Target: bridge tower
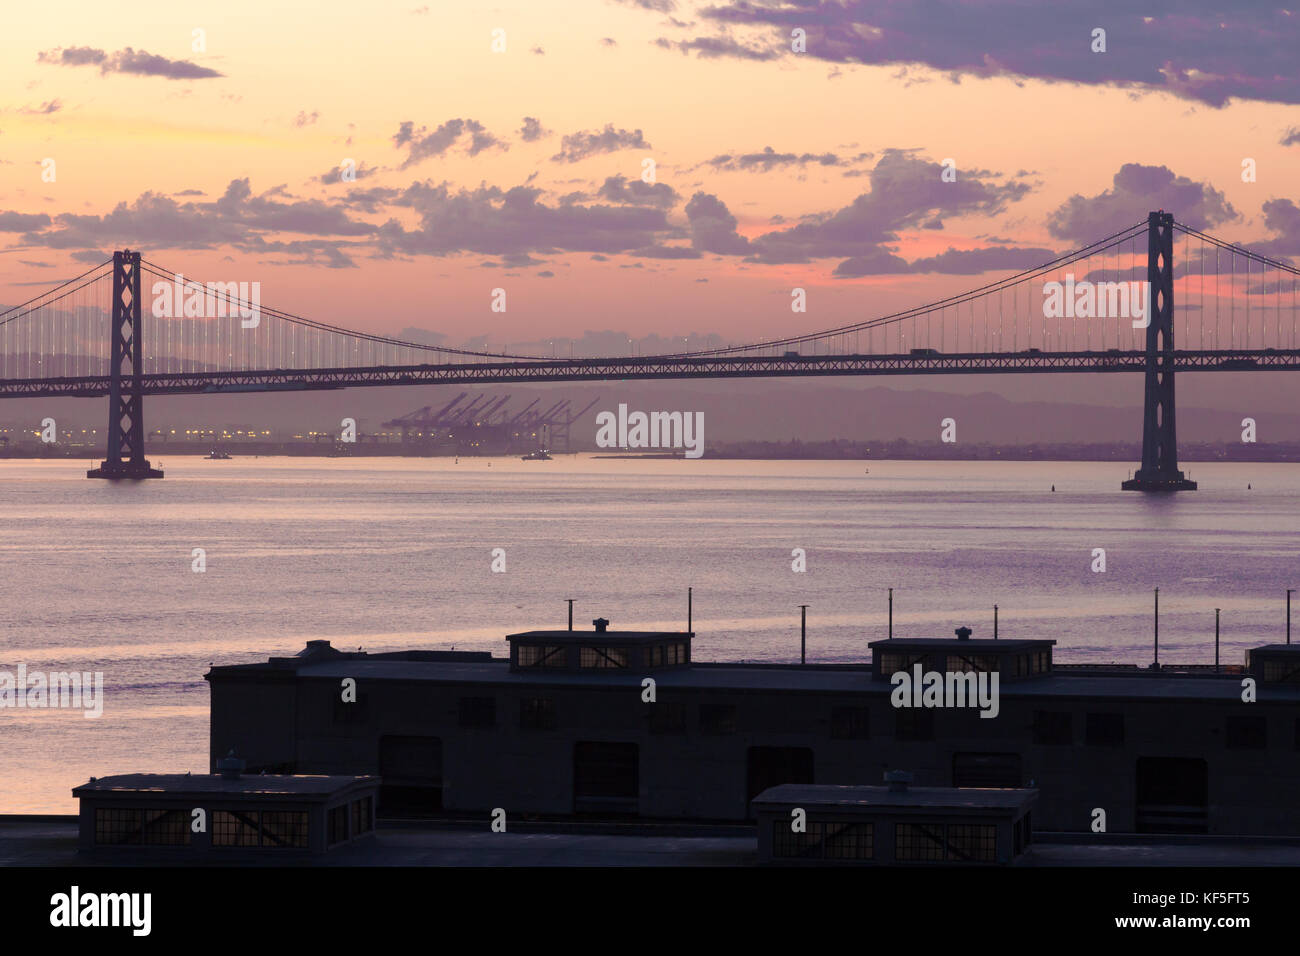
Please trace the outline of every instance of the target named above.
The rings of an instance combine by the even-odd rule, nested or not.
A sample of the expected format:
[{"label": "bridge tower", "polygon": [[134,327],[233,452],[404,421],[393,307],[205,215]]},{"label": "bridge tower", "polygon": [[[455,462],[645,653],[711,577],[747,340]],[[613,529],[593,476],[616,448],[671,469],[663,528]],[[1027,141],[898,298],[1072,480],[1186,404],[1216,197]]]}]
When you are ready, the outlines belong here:
[{"label": "bridge tower", "polygon": [[1150,293],[1147,309],[1144,415],[1142,464],[1133,478],[1122,482],[1122,490],[1157,491],[1195,490],[1198,484],[1186,478],[1178,468],[1176,440],[1174,358],[1173,285],[1173,215],[1162,211],[1148,213],[1148,285]]},{"label": "bridge tower", "polygon": [[106,459],[99,468],[89,470],[86,475],[91,478],[122,479],[163,478],[163,471],[152,468],[144,456],[143,393],[143,361],[140,280],[140,252],[114,251],[113,266],[113,293],[110,338],[110,385]]}]

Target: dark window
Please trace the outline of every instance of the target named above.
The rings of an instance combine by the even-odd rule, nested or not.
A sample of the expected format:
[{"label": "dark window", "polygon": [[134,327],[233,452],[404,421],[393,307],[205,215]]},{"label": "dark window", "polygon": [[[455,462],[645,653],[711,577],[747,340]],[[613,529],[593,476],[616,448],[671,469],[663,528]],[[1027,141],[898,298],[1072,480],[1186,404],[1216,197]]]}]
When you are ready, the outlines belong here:
[{"label": "dark window", "polygon": [[261,818],[262,845],[268,847],[304,848],[308,846],[308,811],[262,811]]},{"label": "dark window", "polygon": [[817,859],[821,858],[824,838],[824,825],[820,822],[807,822],[805,832],[794,832],[789,821],[778,820],[773,821],[773,856],[780,858],[806,858]]},{"label": "dark window", "polygon": [[1122,714],[1102,713],[1087,713],[1085,727],[1085,741],[1088,746],[1123,746],[1125,739],[1124,718]]},{"label": "dark window", "polygon": [[1138,833],[1208,833],[1207,799],[1208,793],[1208,764],[1203,758],[1187,758],[1144,757],[1136,761],[1136,824]]},{"label": "dark window", "polygon": [[872,859],[874,854],[874,829],[872,823],[840,823],[828,822],[825,826],[824,859]]},{"label": "dark window", "polygon": [[1226,721],[1225,745],[1231,749],[1264,749],[1266,745],[1266,719],[1261,716],[1227,716]]},{"label": "dark window", "polygon": [[831,739],[869,739],[869,708],[864,707],[839,706],[831,708]]},{"label": "dark window", "polygon": [[1041,745],[1069,745],[1073,743],[1071,714],[1067,712],[1043,711],[1034,711],[1033,743]]},{"label": "dark window", "polygon": [[211,822],[213,846],[232,847],[254,847],[259,845],[259,829],[256,811],[234,811],[218,810],[213,813]]},{"label": "dark window", "polygon": [[95,814],[95,844],[100,845],[139,845],[142,841],[141,833],[142,827],[142,810],[135,809],[97,808]]},{"label": "dark window", "polygon": [[459,700],[459,726],[466,728],[491,728],[496,726],[496,702],[494,697],[466,697]]},{"label": "dark window", "polygon": [[957,862],[991,862],[996,860],[996,843],[997,829],[996,825],[976,824],[948,824],[946,828],[947,860]]},{"label": "dark window", "polygon": [[616,647],[609,647],[585,646],[580,648],[579,663],[580,668],[595,668],[599,669],[614,668],[626,668],[628,664],[628,656],[626,648]]},{"label": "dark window", "polygon": [[565,646],[536,645],[520,644],[518,651],[518,667],[538,667],[545,668],[564,667],[566,663],[566,650]]},{"label": "dark window", "polygon": [[680,701],[666,701],[660,700],[654,703],[648,704],[650,714],[649,729],[651,734],[665,734],[679,735],[687,733],[687,709],[685,703]]},{"label": "dark window", "polygon": [[185,809],[165,810],[161,809],[143,810],[143,842],[147,845],[188,845],[190,841],[190,815]]},{"label": "dark window", "polygon": [[575,812],[618,813],[636,813],[639,796],[639,749],[636,743],[602,742],[576,742],[574,750],[574,790]]},{"label": "dark window", "polygon": [[1017,788],[1022,786],[1021,755],[1013,753],[954,753],[953,758],[953,786],[960,788]]},{"label": "dark window", "polygon": [[348,808],[345,804],[330,808],[328,812],[328,843],[332,845],[348,840]]},{"label": "dark window", "polygon": [[381,779],[379,799],[380,812],[388,816],[423,816],[442,808],[442,740],[437,737],[424,737],[385,735],[379,741],[379,772]]},{"label": "dark window", "polygon": [[811,821],[807,822],[805,832],[793,832],[790,822],[775,820],[773,824],[773,857],[792,859],[871,860],[874,854],[873,838],[874,832],[873,824]]},{"label": "dark window", "polygon": [[895,824],[895,859],[901,861],[942,861],[944,857],[944,827],[942,823],[901,824]]},{"label": "dark window", "polygon": [[[747,804],[768,788],[784,784],[814,784],[814,755],[811,748],[757,746],[747,749]],[[747,817],[752,813],[752,809],[747,809]]]},{"label": "dark window", "polygon": [[1300,718],[1296,718],[1294,728],[1295,726],[1295,734],[1294,743],[1295,749],[1300,750]]},{"label": "dark window", "polygon": [[554,730],[557,726],[555,703],[553,699],[547,698],[525,698],[520,701],[520,728],[526,730]]},{"label": "dark window", "polygon": [[729,704],[701,704],[700,709],[700,730],[702,734],[713,735],[719,735],[735,733],[737,728],[736,706]]},{"label": "dark window", "polygon": [[353,816],[357,824],[355,833],[364,833],[373,830],[374,798],[368,796],[353,802],[354,811],[359,807],[359,816]]},{"label": "dark window", "polygon": [[921,708],[895,708],[895,736],[896,740],[915,741],[929,741],[934,739],[934,715],[932,710]]}]

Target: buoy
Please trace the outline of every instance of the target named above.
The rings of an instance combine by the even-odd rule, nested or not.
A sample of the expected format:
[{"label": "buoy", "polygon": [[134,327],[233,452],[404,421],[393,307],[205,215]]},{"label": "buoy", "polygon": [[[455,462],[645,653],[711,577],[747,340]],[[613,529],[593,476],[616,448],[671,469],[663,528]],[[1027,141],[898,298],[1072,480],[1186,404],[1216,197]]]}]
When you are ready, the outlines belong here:
[{"label": "buoy", "polygon": [[1251,490],[1251,485],[1252,484],[1248,483],[1248,490]]},{"label": "buoy", "polygon": [[1054,492],[1055,490],[1055,488],[1054,483],[1051,487],[1051,491]]}]

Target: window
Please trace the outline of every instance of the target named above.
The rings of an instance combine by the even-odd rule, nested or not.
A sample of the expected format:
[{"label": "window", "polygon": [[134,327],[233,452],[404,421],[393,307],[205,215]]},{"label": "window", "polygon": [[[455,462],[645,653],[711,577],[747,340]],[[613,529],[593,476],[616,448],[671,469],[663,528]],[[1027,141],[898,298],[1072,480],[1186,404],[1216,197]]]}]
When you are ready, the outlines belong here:
[{"label": "window", "polygon": [[735,705],[727,704],[701,704],[700,709],[700,733],[711,735],[721,735],[735,733],[737,725]]},{"label": "window", "polygon": [[494,697],[464,697],[459,700],[459,726],[466,728],[492,728],[496,726],[496,702]]},{"label": "window", "polygon": [[518,649],[518,667],[564,667],[566,663],[565,647],[561,646],[521,644]]},{"label": "window", "polygon": [[869,739],[869,707],[838,706],[831,709],[831,739]]},{"label": "window", "polygon": [[664,661],[665,665],[673,666],[688,663],[689,659],[688,650],[688,646],[686,642],[672,642],[664,645],[665,660]]},{"label": "window", "polygon": [[332,845],[346,841],[348,837],[348,808],[346,804],[330,808],[327,821],[328,837],[328,843]]},{"label": "window", "polygon": [[663,734],[679,735],[687,733],[687,712],[686,705],[680,701],[669,701],[659,700],[654,703],[648,704],[650,711],[649,730],[651,734]]},{"label": "window", "polygon": [[142,811],[138,809],[97,808],[95,814],[95,845],[136,845],[141,843]]},{"label": "window", "polygon": [[646,658],[646,666],[653,667],[659,667],[664,665],[665,659],[665,650],[664,645],[650,645],[645,648]]},{"label": "window", "polygon": [[1034,711],[1033,743],[1040,745],[1069,745],[1073,743],[1071,714],[1068,712]]},{"label": "window", "polygon": [[1023,778],[1020,755],[1016,753],[986,753],[958,752],[953,755],[953,786],[959,788],[1017,788],[1021,786]]},{"label": "window", "polygon": [[525,698],[520,701],[520,728],[524,730],[554,730],[557,726],[557,720],[554,700],[549,698]]},{"label": "window", "polygon": [[943,824],[900,824],[895,824],[895,859],[901,861],[942,861],[944,857],[944,843]]},{"label": "window", "polygon": [[262,846],[271,847],[304,848],[308,846],[308,813],[304,811],[262,811],[261,819]]},{"label": "window", "polygon": [[901,671],[910,672],[915,664],[920,664],[924,666],[926,662],[924,653],[918,652],[911,653],[891,651],[881,651],[880,656],[880,671],[882,675],[888,676]]},{"label": "window", "polygon": [[1228,716],[1226,720],[1225,744],[1230,749],[1264,749],[1266,745],[1266,719],[1260,716]]},{"label": "window", "polygon": [[574,808],[576,813],[636,813],[639,799],[639,747],[634,742],[576,742],[574,746]]},{"label": "window", "polygon": [[816,859],[821,858],[824,835],[824,823],[808,821],[806,831],[801,833],[792,831],[790,822],[778,819],[773,822],[773,856],[780,858],[799,858]]},{"label": "window", "polygon": [[934,714],[932,710],[921,708],[896,708],[895,713],[895,739],[909,741],[929,741],[934,739]]},{"label": "window", "polygon": [[991,673],[999,671],[999,662],[996,655],[986,654],[950,654],[947,659],[947,671],[955,673],[974,672],[978,673],[985,672]]},{"label": "window", "polygon": [[189,813],[183,809],[145,809],[143,813],[143,842],[147,845],[190,845]]},{"label": "window", "polygon": [[371,830],[371,813],[372,809],[370,798],[364,798],[351,801],[350,805],[351,827],[351,835],[355,837]]},{"label": "window", "polygon": [[873,823],[838,823],[828,822],[826,826],[826,833],[824,843],[824,859],[872,859],[874,854],[873,838],[874,834]]},{"label": "window", "polygon": [[805,832],[793,832],[789,821],[775,819],[773,823],[772,844],[774,857],[788,859],[869,860],[874,858],[874,828],[872,823],[860,823],[808,821]]},{"label": "window", "polygon": [[996,860],[996,837],[997,829],[995,825],[986,825],[948,824],[946,830],[947,860],[961,862],[991,862]]},{"label": "window", "polygon": [[1101,713],[1087,713],[1085,727],[1085,743],[1089,746],[1122,746],[1125,740],[1124,723],[1124,718],[1122,714]]},{"label": "window", "polygon": [[583,646],[580,650],[580,659],[579,664],[581,668],[626,668],[628,664],[628,656],[625,648],[609,647]]},{"label": "window", "polygon": [[213,813],[211,822],[213,846],[232,847],[256,847],[259,842],[259,829],[256,811],[236,811],[218,810]]},{"label": "window", "polygon": [[1051,655],[1050,650],[1040,650],[1032,652],[1032,672],[1036,674],[1041,673],[1048,673],[1051,669]]},{"label": "window", "polygon": [[1295,662],[1273,659],[1264,659],[1258,669],[1260,682],[1277,682],[1294,683],[1300,680],[1300,668]]},{"label": "window", "polygon": [[895,824],[895,859],[900,861],[945,862],[992,862],[996,860],[997,826],[987,824],[946,824],[932,823]]}]

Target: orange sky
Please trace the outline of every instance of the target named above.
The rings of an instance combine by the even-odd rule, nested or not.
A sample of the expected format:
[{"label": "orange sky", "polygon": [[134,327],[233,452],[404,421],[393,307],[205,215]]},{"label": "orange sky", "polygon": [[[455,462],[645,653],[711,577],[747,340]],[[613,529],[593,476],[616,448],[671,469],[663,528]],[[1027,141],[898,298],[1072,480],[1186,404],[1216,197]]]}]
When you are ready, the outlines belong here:
[{"label": "orange sky", "polygon": [[[1158,165],[1222,192],[1241,218],[1215,231],[1241,241],[1266,237],[1260,209],[1266,200],[1296,196],[1297,146],[1280,146],[1281,133],[1298,121],[1294,105],[1234,100],[1222,109],[1155,91],[1009,77],[950,79],[933,68],[832,64],[813,56],[757,61],[689,56],[654,42],[708,32],[686,5],[669,14],[605,0],[502,3],[490,8],[455,3],[227,2],[219,5],[142,0],[125,15],[114,4],[57,1],[7,10],[0,52],[0,212],[101,215],[144,194],[202,190],[194,201],[213,202],[234,179],[248,178],[254,197],[283,186],[282,197],[336,203],[343,190],[427,182],[460,188],[537,186],[547,206],[576,191],[591,195],[611,175],[636,181],[647,156],[680,198],[667,220],[685,228],[684,203],[699,190],[718,197],[750,239],[776,228],[770,221],[841,210],[868,189],[872,159],[847,167],[793,166],[764,173],[715,170],[701,164],[719,154],[762,151],[852,155],[908,148],[931,163],[952,156],[959,170],[989,170],[1001,182],[1024,170],[1033,190],[998,214],[945,217],[942,230],[908,229],[894,247],[906,259],[981,246],[989,235],[1060,251],[1070,244],[1047,234],[1047,216],[1072,196],[1101,194],[1124,163]],[[580,335],[585,329],[620,329],[634,336],[715,332],[736,341],[829,327],[979,284],[978,277],[925,274],[833,279],[839,255],[805,263],[759,264],[732,255],[668,261],[618,253],[596,262],[587,251],[531,252],[537,263],[520,268],[483,268],[500,257],[473,252],[381,258],[365,243],[349,250],[356,269],[294,263],[300,256],[217,248],[169,249],[143,239],[150,259],[199,278],[261,280],[263,302],[325,321],[392,333],[411,326],[442,332],[453,342],[485,332],[498,342]],[[35,294],[31,282],[62,280],[86,268],[70,256],[87,247],[51,248],[0,232],[0,298],[14,304]],[[141,51],[219,71],[222,77],[180,80],[37,62],[43,52],[76,47]],[[432,130],[453,118],[473,119],[509,146],[469,155],[464,143],[404,169],[392,138],[403,121]],[[642,132],[648,147],[603,152],[570,164],[552,161],[564,135],[606,127]],[[347,157],[382,171],[360,183],[323,185],[317,178]],[[410,209],[347,212],[362,222],[416,224]],[[536,117],[551,135],[525,143],[518,134],[524,116]],[[511,306],[505,315],[488,312],[490,289],[507,287]],[[790,313],[789,288],[810,288],[808,314]],[[1258,182],[1240,181],[1242,157],[1258,161]],[[41,182],[41,161],[55,159],[57,181]],[[506,52],[491,51],[493,28],[506,30]],[[205,30],[206,50],[193,50],[194,29]]]}]

